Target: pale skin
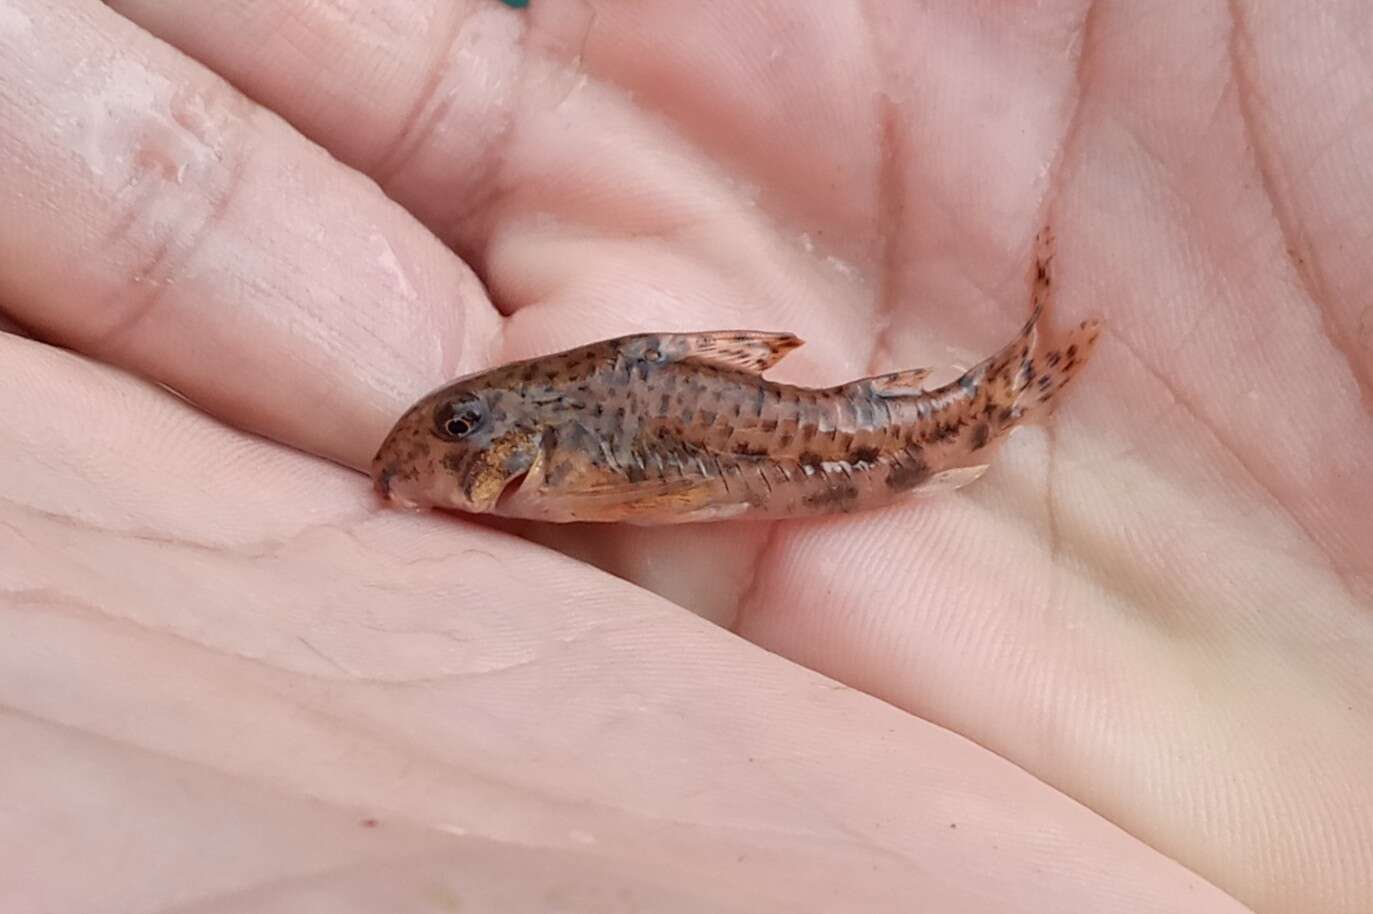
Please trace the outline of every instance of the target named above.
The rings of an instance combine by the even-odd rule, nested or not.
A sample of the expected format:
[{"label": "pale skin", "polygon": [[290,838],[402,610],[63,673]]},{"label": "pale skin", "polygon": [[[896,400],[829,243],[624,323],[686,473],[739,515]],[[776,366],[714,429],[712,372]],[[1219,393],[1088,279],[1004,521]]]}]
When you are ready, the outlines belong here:
[{"label": "pale skin", "polygon": [[[935,910],[1362,912],[1373,907],[1373,485],[1373,311],[1373,149],[1367,16],[1350,0],[1308,18],[1291,3],[848,4],[633,4],[360,3],[224,4],[200,17],[160,0],[0,0],[0,596],[0,909],[57,911],[438,910],[603,910],[608,897],[657,911],[907,910],[913,897]],[[780,379],[827,384],[873,371],[972,362],[1020,325],[1031,238],[1043,220],[1058,233],[1052,333],[1096,315],[1107,325],[1096,354],[1050,423],[1018,434],[979,483],[939,499],[833,520],[653,530],[519,529],[381,509],[362,470],[397,414],[428,388],[487,365],[628,332],[743,327],[795,332],[809,342],[775,370]]]}]

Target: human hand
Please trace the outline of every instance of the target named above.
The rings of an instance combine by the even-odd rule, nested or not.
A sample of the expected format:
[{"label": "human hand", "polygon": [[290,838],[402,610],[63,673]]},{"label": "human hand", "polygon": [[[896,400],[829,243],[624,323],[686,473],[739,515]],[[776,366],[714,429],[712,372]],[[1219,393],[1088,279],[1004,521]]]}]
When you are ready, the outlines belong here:
[{"label": "human hand", "polygon": [[[553,886],[617,886],[656,910],[927,906],[973,910],[1235,910],[1170,856],[1258,910],[1357,911],[1367,906],[1369,827],[1369,489],[1356,474],[1369,440],[1369,326],[1360,319],[1370,212],[1358,130],[1334,84],[1303,92],[1292,25],[1254,7],[1238,29],[1188,5],[1166,15],[1078,3],[865,16],[858,7],[652,8],[414,4],[224,5],[202,18],[153,0],[109,4],[242,88],[256,103],[98,4],[5,0],[0,7],[0,305],[35,336],[91,355],[94,363],[5,337],[0,447],[5,455],[0,576],[5,596],[6,803],[22,826],[2,849],[31,872],[12,897],[61,909],[100,895],[113,911],[205,901],[205,911],[359,898],[362,886],[408,908],[446,893],[512,910]],[[1047,332],[1096,314],[1108,321],[1101,348],[1050,426],[1018,436],[977,486],[940,500],[831,521],[659,530],[525,528],[524,534],[641,584],[851,688],[794,667],[588,565],[467,521],[380,513],[363,477],[280,445],[361,469],[396,414],[418,393],[469,369],[628,331],[738,326],[791,330],[810,341],[772,374],[815,383],[981,356],[1024,318],[1024,259],[1047,206],[1058,235],[1058,299]],[[109,368],[117,365],[178,390],[237,431]],[[1310,46],[1335,48],[1343,33],[1335,16],[1308,26]],[[1311,137],[1324,144],[1320,168],[1301,169]],[[172,858],[176,881],[145,878]]]}]

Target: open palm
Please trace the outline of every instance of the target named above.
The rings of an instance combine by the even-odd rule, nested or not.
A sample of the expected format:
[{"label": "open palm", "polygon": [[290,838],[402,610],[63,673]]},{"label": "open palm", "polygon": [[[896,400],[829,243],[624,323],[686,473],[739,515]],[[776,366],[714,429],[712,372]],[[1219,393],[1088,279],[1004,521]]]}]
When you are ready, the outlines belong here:
[{"label": "open palm", "polygon": [[[159,0],[0,0],[0,307],[15,323],[0,352],[0,841],[0,909],[29,911],[466,910],[910,910],[1009,911],[1366,911],[1373,903],[1373,464],[1373,201],[1368,17],[1350,0],[1309,21],[1282,0],[1237,3],[681,4],[417,2],[221,3],[201,17]],[[381,510],[361,474],[391,421],[420,393],[464,371],[627,332],[743,328],[794,331],[808,342],[769,376],[820,385],[902,367],[967,365],[1004,342],[1024,318],[1030,240],[1043,221],[1056,227],[1058,290],[1047,333],[1096,315],[1107,323],[1097,354],[1050,423],[1019,434],[969,490],[872,514],[816,521],[642,529],[493,525]]]}]

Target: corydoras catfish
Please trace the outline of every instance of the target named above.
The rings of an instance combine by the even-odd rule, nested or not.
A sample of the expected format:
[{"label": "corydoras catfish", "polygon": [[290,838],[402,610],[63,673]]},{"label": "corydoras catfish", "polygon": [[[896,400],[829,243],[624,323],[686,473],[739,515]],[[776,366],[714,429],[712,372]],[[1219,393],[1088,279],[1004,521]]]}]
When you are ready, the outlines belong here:
[{"label": "corydoras catfish", "polygon": [[820,389],[771,382],[762,374],[802,343],[792,334],[750,331],[635,334],[498,367],[454,381],[420,399],[398,420],[377,453],[371,470],[377,490],[388,502],[413,509],[434,507],[554,522],[614,522],[654,525],[741,518],[780,519],[876,509],[913,494],[955,490],[983,474],[996,447],[1014,428],[1050,410],[1062,388],[1085,366],[1099,335],[1099,322],[1087,320],[1069,332],[1057,347],[1040,347],[1038,327],[1051,291],[1052,234],[1040,232],[1031,277],[1032,315],[1007,346],[945,385],[925,390],[928,369],[908,369]]}]

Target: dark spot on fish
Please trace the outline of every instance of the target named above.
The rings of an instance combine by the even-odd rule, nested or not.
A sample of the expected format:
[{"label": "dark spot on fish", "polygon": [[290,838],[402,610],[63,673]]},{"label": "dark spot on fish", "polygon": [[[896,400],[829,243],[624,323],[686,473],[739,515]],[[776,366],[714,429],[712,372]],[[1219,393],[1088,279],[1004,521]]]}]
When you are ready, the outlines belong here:
[{"label": "dark spot on fish", "polygon": [[562,460],[552,465],[549,469],[546,475],[546,481],[548,485],[555,488],[560,486],[566,480],[573,470],[573,463],[569,460]]},{"label": "dark spot on fish", "polygon": [[658,412],[665,414],[669,409],[671,398],[668,394],[662,394],[659,401]]},{"label": "dark spot on fish", "polygon": [[768,448],[756,446],[746,441],[735,442],[730,449],[737,455],[753,457],[764,457],[769,456]]},{"label": "dark spot on fish", "polygon": [[999,421],[1004,424],[1010,422],[1014,415],[1014,411],[1008,407],[1001,410],[998,416]]},{"label": "dark spot on fish", "polygon": [[834,509],[849,505],[858,498],[859,491],[856,485],[850,484],[839,486],[833,486],[812,494],[807,495],[802,498],[802,503],[809,507],[814,508]]},{"label": "dark spot on fish", "polygon": [[632,483],[643,482],[646,478],[646,474],[645,470],[635,463],[632,462],[624,467],[624,472],[627,479]]},{"label": "dark spot on fish", "polygon": [[922,459],[917,455],[908,453],[903,459],[896,461],[886,479],[886,486],[893,491],[907,491],[914,488],[928,477],[928,468]]},{"label": "dark spot on fish", "polygon": [[1078,348],[1076,344],[1070,344],[1066,350],[1066,354],[1069,360],[1074,360],[1078,353]]},{"label": "dark spot on fish", "polygon": [[875,463],[880,453],[878,448],[870,446],[865,446],[853,450],[848,456],[847,461],[851,464],[857,464],[862,463],[866,464]]},{"label": "dark spot on fish", "polygon": [[778,422],[776,419],[765,419],[759,425],[759,429],[764,433],[771,433],[777,430]]},{"label": "dark spot on fish", "polygon": [[462,474],[465,468],[464,463],[464,455],[459,452],[450,452],[444,456],[443,461],[445,468],[457,475]]},{"label": "dark spot on fish", "polygon": [[1050,368],[1057,366],[1062,359],[1062,354],[1056,351],[1048,356],[1046,360],[1047,364]]},{"label": "dark spot on fish", "polygon": [[1043,375],[1039,377],[1037,384],[1041,390],[1047,389],[1052,381],[1051,377],[1048,375]]},{"label": "dark spot on fish", "polygon": [[971,442],[970,442],[973,451],[979,450],[985,446],[989,440],[990,432],[989,425],[985,422],[980,422],[973,427]]},{"label": "dark spot on fish", "polygon": [[600,403],[596,403],[593,407],[593,412],[596,417],[602,417],[604,413],[604,406]]},{"label": "dark spot on fish", "polygon": [[733,402],[731,413],[734,418],[740,418],[742,411],[742,402],[737,399]]},{"label": "dark spot on fish", "polygon": [[755,390],[755,412],[757,417],[761,418],[765,407],[767,392],[765,387],[760,383]]},{"label": "dark spot on fish", "polygon": [[700,413],[700,419],[701,423],[707,426],[711,426],[715,423],[717,415],[714,411],[705,410]]},{"label": "dark spot on fish", "polygon": [[962,375],[959,380],[959,384],[964,393],[970,395],[976,392],[976,380],[971,373]]},{"label": "dark spot on fish", "polygon": [[794,439],[794,435],[791,433],[783,433],[778,440],[778,448],[783,449],[789,447]]},{"label": "dark spot on fish", "polygon": [[823,458],[815,452],[809,451],[804,451],[797,456],[797,462],[803,466],[818,466],[823,462]]}]

